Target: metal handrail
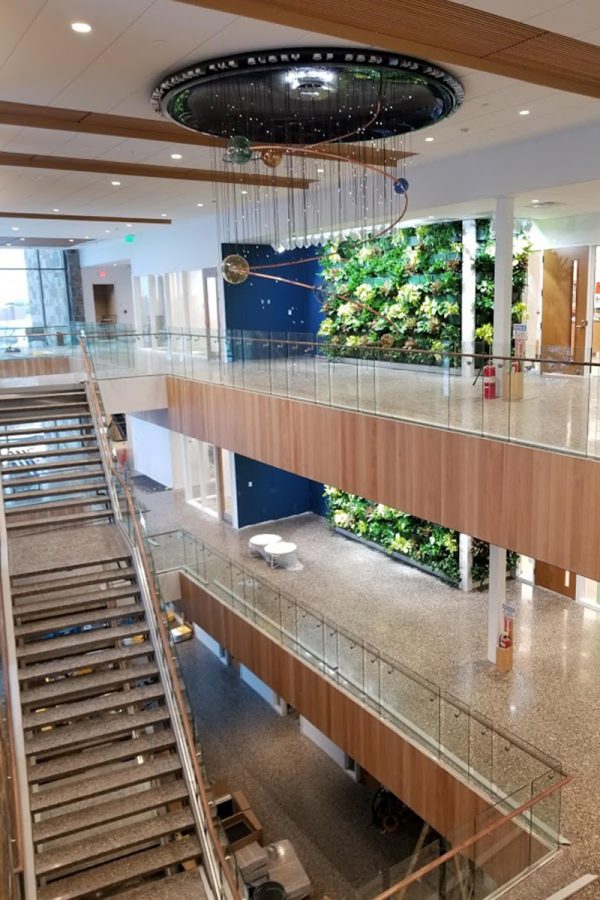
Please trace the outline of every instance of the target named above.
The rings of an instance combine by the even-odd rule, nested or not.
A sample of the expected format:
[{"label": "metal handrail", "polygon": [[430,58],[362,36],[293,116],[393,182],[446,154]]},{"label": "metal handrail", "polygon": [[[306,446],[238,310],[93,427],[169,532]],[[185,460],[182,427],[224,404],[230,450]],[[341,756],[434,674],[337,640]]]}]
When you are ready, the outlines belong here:
[{"label": "metal handrail", "polygon": [[500,818],[495,822],[490,824],[461,842],[434,861],[432,861],[383,892],[377,895],[373,900],[386,900],[395,896],[400,890],[404,891],[408,887],[442,865],[516,818],[522,816],[526,811],[564,787],[573,780],[573,775],[563,776],[559,782],[546,788],[534,797],[529,799],[514,810]]},{"label": "metal handrail", "polygon": [[[170,645],[145,548],[136,508],[128,485],[113,465],[104,426],[106,418],[86,342],[83,335],[80,340],[87,379],[91,387],[89,394],[91,402],[93,420],[98,423],[96,429],[100,437],[101,452],[112,483],[111,496],[116,519],[131,542],[136,552],[150,605],[154,628],[159,639],[163,660],[167,668],[170,691],[175,700],[179,727],[182,732],[193,777],[193,786],[203,814],[196,823],[199,837],[203,846],[205,867],[215,881],[216,876],[215,865],[224,875],[231,897],[241,897],[235,882],[231,868],[227,862],[213,820],[212,813],[197,755],[195,740],[185,710],[185,703],[171,653]],[[121,507],[112,479],[116,480],[121,487],[133,529],[133,540],[124,525]],[[212,885],[220,896],[219,883]],[[198,811],[194,809],[195,819]]]},{"label": "metal handrail", "polygon": [[17,670],[16,643],[13,624],[8,555],[8,542],[3,498],[0,490],[0,633],[2,660],[2,672],[6,694],[8,744],[14,808],[15,840],[16,857],[13,870],[15,874],[22,874],[26,900],[34,900],[36,892],[32,828],[22,718]]}]

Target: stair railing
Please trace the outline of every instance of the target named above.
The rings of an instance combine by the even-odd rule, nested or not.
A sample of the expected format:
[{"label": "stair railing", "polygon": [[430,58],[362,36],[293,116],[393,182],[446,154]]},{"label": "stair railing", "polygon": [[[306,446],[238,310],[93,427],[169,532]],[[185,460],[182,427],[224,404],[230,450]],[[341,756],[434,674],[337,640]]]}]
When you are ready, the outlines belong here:
[{"label": "stair railing", "polygon": [[153,571],[145,550],[143,535],[137,511],[130,488],[114,464],[107,437],[107,419],[85,336],[81,335],[80,340],[88,388],[87,393],[91,413],[98,439],[116,522],[130,545],[157,661],[165,689],[165,695],[177,741],[177,745],[189,794],[190,804],[202,850],[202,863],[211,888],[220,900],[232,900],[245,896],[237,884],[232,866],[227,860],[218,834],[196,750],[195,740],[186,712],[185,702],[171,651],[171,646],[154,583]]},{"label": "stair railing", "polygon": [[[6,746],[7,786],[6,809],[0,809],[0,813],[8,847],[2,849],[2,858],[0,862],[4,883],[0,882],[0,895],[5,888],[9,890],[7,900],[24,896],[25,900],[35,900],[37,894],[35,874],[33,840],[19,685],[9,572],[8,543],[3,500],[0,492],[0,652],[6,711]],[[7,865],[10,871],[4,871]]]}]

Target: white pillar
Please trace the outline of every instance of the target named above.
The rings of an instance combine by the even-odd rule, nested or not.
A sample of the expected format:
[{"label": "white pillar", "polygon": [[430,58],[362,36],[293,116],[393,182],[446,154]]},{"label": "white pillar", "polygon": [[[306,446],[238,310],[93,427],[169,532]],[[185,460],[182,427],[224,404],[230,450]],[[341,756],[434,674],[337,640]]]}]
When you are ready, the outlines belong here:
[{"label": "white pillar", "polygon": [[[468,219],[463,221],[462,228],[462,286],[461,309],[461,351],[465,354],[473,354],[474,349],[476,279],[475,260],[476,262],[477,244],[476,219]],[[475,377],[474,367],[472,359],[463,358],[461,370],[463,377]]]},{"label": "white pillar", "polygon": [[[493,352],[494,357],[510,357],[513,256],[514,206],[514,197],[502,197],[497,199],[495,219],[495,280],[493,322],[494,331]],[[503,366],[496,361],[497,376],[498,376],[496,396],[500,395],[501,391]]]},{"label": "white pillar", "polygon": [[507,550],[490,544],[489,549],[489,584],[488,607],[488,660],[494,664],[496,660],[496,650],[503,627],[503,607],[506,597],[506,570]]},{"label": "white pillar", "polygon": [[472,537],[466,534],[460,533],[459,538],[459,558],[460,580],[460,589],[465,592],[469,592],[473,589],[472,566],[473,557],[472,556]]}]

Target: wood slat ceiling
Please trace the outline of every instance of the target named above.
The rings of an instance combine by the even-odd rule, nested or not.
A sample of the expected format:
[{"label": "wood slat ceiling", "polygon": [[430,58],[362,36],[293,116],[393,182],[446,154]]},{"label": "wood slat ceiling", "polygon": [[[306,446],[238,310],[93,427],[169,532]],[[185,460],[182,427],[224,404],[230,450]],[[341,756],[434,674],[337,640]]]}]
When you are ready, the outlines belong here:
[{"label": "wood slat ceiling", "polygon": [[361,0],[259,0],[174,0],[180,3],[213,9],[365,43],[394,51],[426,57],[437,62],[463,66],[561,90],[600,98],[600,46],[595,45],[447,0]]},{"label": "wood slat ceiling", "polygon": [[74,157],[62,157],[51,155],[0,152],[0,166],[86,172],[106,174],[206,182],[219,182],[252,185],[290,187],[296,189],[307,189],[313,181],[306,179],[254,174],[241,174],[236,172],[218,171],[180,167],[130,163],[100,159],[89,159]]},{"label": "wood slat ceiling", "polygon": [[[95,134],[127,138],[209,147],[225,145],[225,141],[206,134],[191,131],[158,118],[156,120],[95,113],[87,111],[37,105],[0,101],[0,124],[7,125],[55,130],[86,134]],[[387,149],[383,149],[360,144],[336,145],[335,153],[352,161],[395,168],[399,160],[415,154]],[[310,157],[316,159],[326,159],[325,155],[315,154]]]},{"label": "wood slat ceiling", "polygon": [[0,218],[19,219],[71,221],[94,222],[107,222],[133,224],[147,224],[168,225],[173,222],[170,218],[127,217],[102,215],[98,216],[90,215],[64,214],[54,214],[11,211],[0,211]]}]

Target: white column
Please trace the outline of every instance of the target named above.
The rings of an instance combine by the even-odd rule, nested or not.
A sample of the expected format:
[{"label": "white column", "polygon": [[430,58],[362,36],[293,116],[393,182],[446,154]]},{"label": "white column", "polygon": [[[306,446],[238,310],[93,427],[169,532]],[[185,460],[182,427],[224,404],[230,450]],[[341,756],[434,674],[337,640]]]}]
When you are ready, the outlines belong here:
[{"label": "white column", "polygon": [[[473,354],[474,350],[476,281],[475,263],[477,248],[476,220],[472,219],[463,220],[462,231],[462,286],[461,309],[461,349],[464,354]],[[474,367],[471,359],[463,359],[461,370],[463,377],[475,377]]]},{"label": "white column", "polygon": [[488,608],[488,660],[494,664],[496,660],[496,650],[499,638],[502,632],[503,620],[503,607],[506,597],[506,570],[507,550],[490,544],[489,551],[489,585]]},{"label": "white column", "polygon": [[[493,352],[494,357],[503,356],[510,357],[513,257],[514,197],[502,197],[497,199],[495,219],[495,282],[493,320],[494,333]],[[503,370],[501,363],[496,362],[497,376],[496,396],[500,396]]]},{"label": "white column", "polygon": [[469,592],[473,589],[472,566],[473,557],[472,556],[472,536],[461,533],[459,536],[459,558],[460,580],[460,589],[465,592]]}]

